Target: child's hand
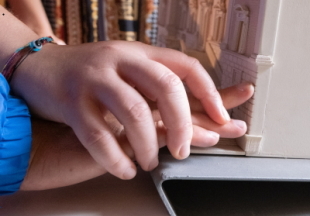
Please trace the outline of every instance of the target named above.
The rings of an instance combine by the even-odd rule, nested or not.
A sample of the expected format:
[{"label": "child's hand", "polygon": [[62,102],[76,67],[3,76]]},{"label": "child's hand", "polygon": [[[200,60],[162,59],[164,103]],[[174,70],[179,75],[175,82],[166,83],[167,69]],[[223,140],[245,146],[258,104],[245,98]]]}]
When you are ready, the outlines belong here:
[{"label": "child's hand", "polygon": [[[195,98],[191,93],[188,93],[188,99],[190,104],[192,120],[193,124],[193,136],[191,146],[206,147],[212,146],[218,143],[220,137],[225,138],[236,138],[241,136],[245,134],[247,129],[246,123],[244,121],[233,119],[224,124],[219,124],[212,120],[205,111],[200,101]],[[250,83],[243,83],[238,85],[230,87],[225,89],[219,90],[225,108],[230,109],[238,106],[247,101],[252,96],[254,92],[254,86]],[[149,103],[152,108],[153,118],[157,125],[157,129],[158,139],[161,147],[166,145],[166,129],[161,119],[160,114],[154,103]]]},{"label": "child's hand", "polygon": [[[106,169],[96,163],[79,141],[71,129],[66,125],[35,119],[33,119],[33,142],[32,155],[27,175],[22,185],[21,189],[26,190],[39,190],[66,186],[84,181],[106,173]],[[220,125],[212,121],[205,113],[199,101],[191,97],[190,102],[193,113],[192,115],[194,131],[192,141],[192,145],[206,147],[215,144],[215,140],[208,136],[209,130],[217,132],[222,137],[227,137],[234,138],[244,134],[246,129],[245,123],[237,120],[232,120],[224,125]],[[240,84],[242,85],[232,87],[219,91],[222,97],[223,102],[226,108],[232,108],[239,105],[249,99],[253,93],[253,86],[249,84]],[[127,138],[124,128],[112,114],[108,112],[105,116],[105,120],[125,154],[134,161],[134,152]],[[154,108],[153,113],[160,148],[166,145],[166,139],[167,131],[160,121],[157,110]]]},{"label": "child's hand", "polygon": [[[197,60],[189,57],[182,53],[169,49],[154,47],[135,42],[112,41],[87,44],[76,46],[65,46],[45,45],[40,52],[29,55],[16,71],[11,84],[14,91],[25,99],[33,112],[44,118],[68,124],[74,131],[78,138],[95,160],[99,164],[109,172],[123,179],[131,179],[136,173],[136,167],[130,159],[122,150],[115,136],[104,118],[109,110],[121,123],[126,131],[126,135],[133,150],[137,161],[144,170],[151,170],[158,165],[158,141],[152,113],[144,97],[156,102],[161,117],[167,132],[167,145],[174,158],[183,159],[188,156],[193,134],[193,128],[191,114],[188,99],[182,81],[188,86],[195,98],[199,100],[206,114],[219,125],[226,124],[230,119],[220,97],[210,77]],[[214,136],[211,133],[203,136]]]}]

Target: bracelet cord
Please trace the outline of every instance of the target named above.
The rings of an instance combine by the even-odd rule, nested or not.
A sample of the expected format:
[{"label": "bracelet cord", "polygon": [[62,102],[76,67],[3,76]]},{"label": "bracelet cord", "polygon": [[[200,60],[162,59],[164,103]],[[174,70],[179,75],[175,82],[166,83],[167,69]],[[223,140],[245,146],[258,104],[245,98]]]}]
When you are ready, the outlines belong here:
[{"label": "bracelet cord", "polygon": [[24,46],[16,50],[6,63],[2,71],[3,76],[5,77],[8,82],[10,82],[15,71],[18,67],[27,57],[27,56],[33,52],[36,52],[41,50],[44,44],[49,43],[54,43],[52,37],[43,37],[36,40],[32,41]]}]

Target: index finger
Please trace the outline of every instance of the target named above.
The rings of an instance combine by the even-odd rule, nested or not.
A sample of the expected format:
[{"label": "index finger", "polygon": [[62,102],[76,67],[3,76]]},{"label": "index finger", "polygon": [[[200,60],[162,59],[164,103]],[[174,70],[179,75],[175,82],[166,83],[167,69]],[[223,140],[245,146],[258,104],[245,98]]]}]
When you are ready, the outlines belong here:
[{"label": "index finger", "polygon": [[210,76],[197,59],[188,56],[183,53],[173,50],[172,49],[146,46],[145,49],[146,54],[149,58],[162,64],[166,66],[183,80],[187,85],[191,91],[194,96],[201,102],[205,110],[210,117],[216,122],[220,124],[224,124],[230,120],[229,114],[223,105],[223,103],[219,93],[216,88]]}]

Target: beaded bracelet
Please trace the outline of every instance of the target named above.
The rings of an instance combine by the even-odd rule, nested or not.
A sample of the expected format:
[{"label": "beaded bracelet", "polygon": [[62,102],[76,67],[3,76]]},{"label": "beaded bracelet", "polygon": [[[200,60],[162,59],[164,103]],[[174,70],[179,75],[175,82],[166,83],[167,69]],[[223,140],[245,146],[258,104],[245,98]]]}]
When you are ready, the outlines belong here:
[{"label": "beaded bracelet", "polygon": [[36,52],[41,50],[44,44],[49,43],[54,43],[52,37],[43,37],[36,40],[32,41],[24,46],[16,50],[13,55],[9,58],[4,67],[2,73],[8,82],[10,82],[14,72],[21,63],[25,60],[27,56],[33,52]]}]

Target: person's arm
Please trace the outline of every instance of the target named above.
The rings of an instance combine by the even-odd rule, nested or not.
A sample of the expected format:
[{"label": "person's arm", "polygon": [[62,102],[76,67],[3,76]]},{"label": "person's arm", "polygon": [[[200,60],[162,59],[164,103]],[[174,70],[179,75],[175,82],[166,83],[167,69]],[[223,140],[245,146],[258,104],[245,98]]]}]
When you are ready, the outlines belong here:
[{"label": "person's arm", "polygon": [[[21,190],[39,190],[55,188],[74,184],[102,175],[108,171],[97,163],[95,161],[81,144],[74,133],[71,128],[66,125],[38,119],[33,119],[32,123],[33,135],[33,142],[32,155],[29,168],[26,176],[21,186]],[[245,128],[241,129],[235,124],[242,123],[241,121],[233,120],[229,124],[221,125],[214,123],[208,116],[203,114],[204,110],[200,102],[194,98],[190,96],[190,100],[192,111],[192,116],[196,132],[193,137],[192,145],[204,147],[215,145],[216,140],[206,139],[206,131],[198,128],[210,129],[221,135],[221,137],[232,138],[243,135]],[[230,109],[243,103],[253,95],[253,85],[246,83],[240,85],[221,90],[220,93],[226,108]],[[124,128],[111,113],[107,113],[105,119],[119,143],[124,152],[134,161],[134,153],[128,141]],[[166,146],[166,138],[167,132],[162,123],[156,105],[152,103],[152,111],[160,148]]]},{"label": "person's arm", "polygon": [[[31,137],[30,139],[31,130],[29,113],[27,113],[27,107],[24,102],[9,95],[10,88],[4,77],[1,74],[0,81],[1,86],[0,91],[0,102],[1,100],[0,108],[1,123],[0,127],[1,133],[0,165],[0,195],[8,194],[18,190],[21,183],[26,172],[31,148]],[[0,25],[1,29],[0,34],[0,42],[1,46],[0,57],[0,69],[1,71],[7,61],[17,48],[21,47],[30,41],[38,38],[38,36],[1,6],[0,7]]]},{"label": "person's arm", "polygon": [[0,56],[0,71],[4,67],[5,63],[9,58],[15,51],[15,50],[31,41],[39,38],[39,36],[25,25],[21,22],[9,12],[1,6],[0,7],[0,27],[1,25],[0,38],[1,49]]},{"label": "person's arm", "polygon": [[[45,45],[40,52],[29,55],[25,61],[19,66],[11,82],[14,92],[26,100],[32,111],[42,117],[55,121],[62,122],[72,127],[81,142],[96,161],[111,173],[122,179],[129,179],[134,177],[136,173],[136,166],[124,153],[103,118],[104,114],[108,111],[112,112],[125,127],[127,136],[133,148],[138,162],[144,170],[153,170],[158,164],[158,142],[154,124],[149,107],[141,94],[156,102],[167,131],[167,145],[174,158],[181,159],[188,157],[193,133],[193,129],[190,110],[185,89],[181,80],[184,80],[196,98],[200,100],[209,116],[217,123],[224,124],[230,121],[228,114],[223,105],[219,94],[207,73],[198,62],[182,53],[172,50],[149,46],[139,43],[114,41],[93,43],[74,46],[65,46]],[[205,136],[213,140],[217,138],[214,133]]]},{"label": "person's arm", "polygon": [[13,14],[29,27],[31,29],[41,37],[50,36],[54,38],[55,42],[61,45],[62,45],[66,44],[61,40],[55,36],[53,32],[47,16],[43,6],[41,0],[9,0],[9,1]]},{"label": "person's arm", "polygon": [[[184,159],[189,155],[190,147],[196,137],[204,137],[203,145],[215,144],[221,134],[229,129],[231,137],[243,135],[246,131],[246,126],[244,122],[230,119],[220,96],[208,74],[196,60],[176,51],[164,48],[154,47],[135,42],[113,41],[84,44],[76,46],[60,46],[49,44],[45,45],[41,51],[30,54],[16,70],[11,82],[12,92],[26,101],[33,113],[43,118],[64,123],[70,126],[82,144],[92,157],[103,169],[120,178],[125,179],[133,178],[136,173],[136,166],[123,150],[120,142],[105,118],[107,113],[111,112],[121,124],[124,129],[129,144],[137,161],[144,170],[151,170],[157,166],[159,141],[151,110],[145,98],[155,102],[166,135],[165,142],[173,156],[178,159]],[[17,48],[39,37],[6,11],[3,7],[0,7],[0,15],[4,12],[5,16],[0,17],[0,23],[2,30],[0,34],[1,53],[0,60],[1,66]],[[186,83],[193,95],[202,105],[204,115],[210,119],[211,124],[193,125],[189,101],[182,81]]]}]

